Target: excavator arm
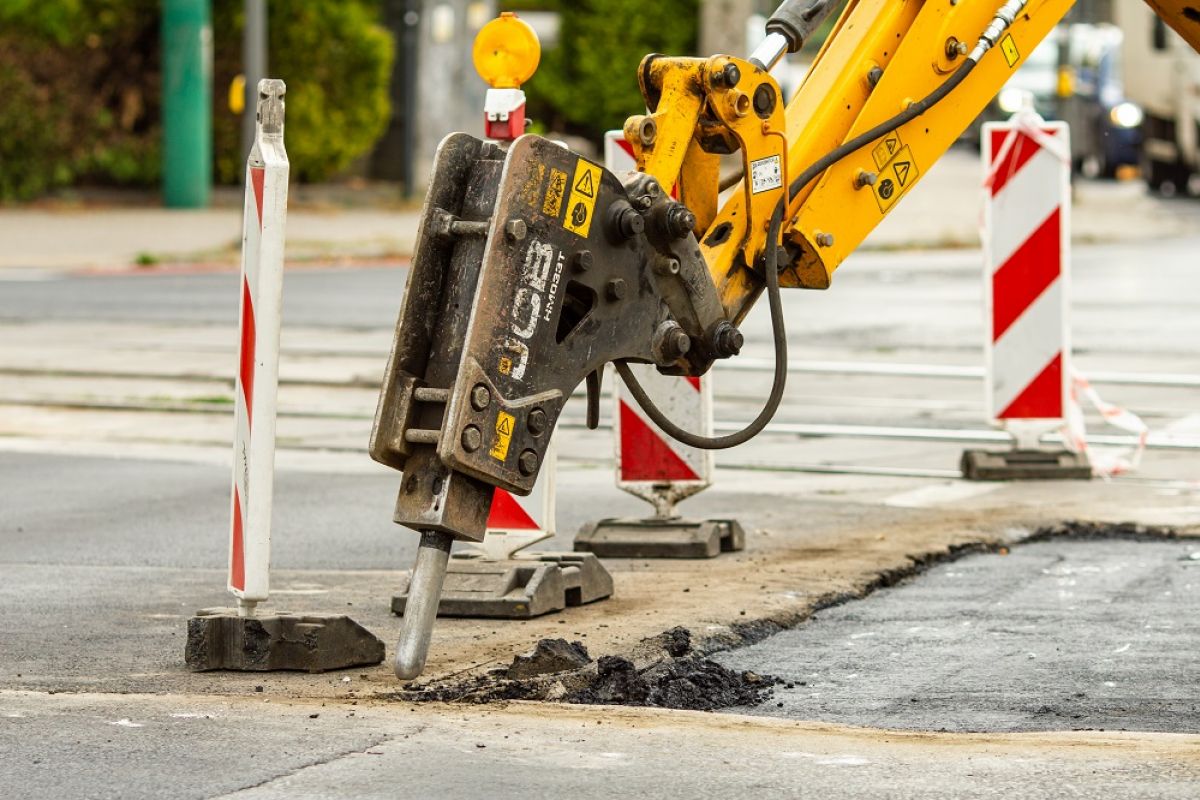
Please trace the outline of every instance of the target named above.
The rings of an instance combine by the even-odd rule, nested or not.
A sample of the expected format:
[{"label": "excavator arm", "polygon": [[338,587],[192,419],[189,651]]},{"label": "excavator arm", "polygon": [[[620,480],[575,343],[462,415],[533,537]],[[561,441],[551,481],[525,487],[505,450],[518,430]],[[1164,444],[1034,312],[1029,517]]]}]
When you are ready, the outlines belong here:
[{"label": "excavator arm", "polygon": [[[507,147],[454,133],[439,146],[371,441],[371,457],[404,473],[393,519],[422,535],[395,662],[397,676],[412,679],[423,669],[452,540],[481,540],[496,486],[522,495],[531,491],[565,401],[579,384],[587,383],[589,426],[598,424],[601,375],[610,360],[655,423],[689,445],[713,448],[743,443],[764,427],[779,403],[786,377],[786,348],[779,288],[827,289],[838,266],[931,168],[1071,6],[1071,0],[849,0],[794,98],[786,105],[769,69],[787,52],[797,52],[838,4],[835,0],[787,0],[769,20],[767,41],[749,58],[646,56],[637,73],[648,110],[623,126],[640,170],[617,175],[541,136],[523,136]],[[775,387],[757,419],[741,432],[711,440],[680,429],[655,408],[624,365],[631,361],[653,363],[666,374],[700,375],[719,359],[737,356],[743,341],[737,327],[764,290],[770,301],[776,346]],[[1200,41],[1200,17],[1193,0],[1148,0],[1195,47]],[[740,154],[741,178],[720,181],[720,157]],[[735,189],[722,204],[722,182]]]}]

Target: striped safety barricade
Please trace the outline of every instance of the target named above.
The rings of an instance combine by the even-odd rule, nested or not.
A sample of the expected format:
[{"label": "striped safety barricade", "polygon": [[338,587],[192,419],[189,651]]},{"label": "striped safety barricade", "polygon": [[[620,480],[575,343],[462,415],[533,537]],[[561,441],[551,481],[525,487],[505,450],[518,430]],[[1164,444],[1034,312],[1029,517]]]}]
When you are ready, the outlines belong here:
[{"label": "striped safety barricade", "polygon": [[[735,520],[690,520],[679,517],[676,503],[713,485],[714,452],[688,447],[663,432],[646,415],[621,381],[615,382],[614,435],[617,487],[652,504],[655,515],[646,519],[607,519],[584,527],[576,538],[576,549],[614,557],[712,557],[724,550],[741,550],[744,546],[744,532]],[[651,364],[628,365],[656,406],[684,428],[705,436],[713,435],[712,374],[699,377],[664,376]],[[637,170],[633,152],[622,131],[609,131],[605,138],[606,168],[617,174]]]},{"label": "striped safety barricade", "polygon": [[289,166],[284,143],[285,86],[282,80],[266,79],[258,83],[256,137],[247,161],[242,260],[240,282],[239,338],[234,407],[234,442],[227,588],[237,599],[237,609],[204,609],[189,619],[184,661],[192,670],[235,670],[244,671],[299,670],[314,672],[377,664],[384,658],[384,643],[346,615],[268,612],[259,606],[269,599],[269,575],[282,291]]},{"label": "striped safety barricade", "polygon": [[1013,450],[996,452],[970,450],[963,454],[963,474],[970,479],[1090,478],[1091,472],[1086,456],[1064,449],[1046,449],[1040,445],[1042,435],[1063,426],[1070,397],[1069,275],[1070,269],[1070,152],[1068,124],[1044,121],[1028,111],[1006,122],[985,124],[982,131],[983,163],[985,168],[982,225],[986,343],[986,404],[990,421],[1013,435]]}]

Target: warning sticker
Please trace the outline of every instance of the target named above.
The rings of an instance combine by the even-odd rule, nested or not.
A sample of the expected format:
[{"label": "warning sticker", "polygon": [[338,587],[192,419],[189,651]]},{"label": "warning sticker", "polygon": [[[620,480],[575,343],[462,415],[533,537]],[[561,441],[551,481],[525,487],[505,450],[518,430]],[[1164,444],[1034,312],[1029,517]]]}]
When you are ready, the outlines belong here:
[{"label": "warning sticker", "polygon": [[566,217],[563,221],[564,228],[586,238],[589,234],[601,176],[601,168],[583,159],[579,159],[571,183],[572,188],[567,203]]},{"label": "warning sticker", "polygon": [[893,132],[885,136],[872,150],[872,156],[878,170],[882,170],[897,152],[904,146],[898,133]]},{"label": "warning sticker", "polygon": [[919,170],[909,147],[905,146],[898,150],[890,162],[880,169],[879,177],[873,188],[877,202],[882,213],[886,214],[903,193],[919,179]]},{"label": "warning sticker", "polygon": [[519,195],[522,202],[531,207],[536,209],[542,201],[542,185],[545,175],[546,165],[542,164],[538,164],[535,171],[531,171],[528,175],[525,182],[520,191]]},{"label": "warning sticker", "polygon": [[550,217],[557,219],[561,212],[566,187],[567,177],[565,172],[552,167],[549,182],[542,206],[542,213]]},{"label": "warning sticker", "polygon": [[514,417],[510,414],[500,411],[497,416],[495,427],[496,437],[488,454],[495,459],[501,461],[505,461],[510,445],[514,428]]},{"label": "warning sticker", "polygon": [[1000,48],[1003,54],[1007,64],[1010,68],[1014,67],[1020,59],[1020,55],[1015,42],[1011,34],[1007,34],[1000,42]]},{"label": "warning sticker", "polygon": [[757,194],[762,192],[780,188],[783,183],[781,164],[781,158],[777,155],[751,161],[751,179],[752,193]]}]

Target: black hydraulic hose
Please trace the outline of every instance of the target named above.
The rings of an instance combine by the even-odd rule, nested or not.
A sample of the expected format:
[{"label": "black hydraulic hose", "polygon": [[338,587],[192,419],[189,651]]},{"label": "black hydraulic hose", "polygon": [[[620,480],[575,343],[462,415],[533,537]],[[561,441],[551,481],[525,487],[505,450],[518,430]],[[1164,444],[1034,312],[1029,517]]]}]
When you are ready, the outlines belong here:
[{"label": "black hydraulic hose", "polygon": [[775,415],[782,400],[787,380],[787,343],[778,276],[778,260],[779,238],[782,219],[790,200],[826,169],[855,151],[918,117],[943,99],[965,79],[978,61],[969,57],[952,75],[925,98],[908,106],[905,110],[837,147],[805,169],[790,185],[786,195],[780,199],[771,218],[764,256],[767,294],[770,308],[775,354],[775,366],[771,392],[765,404],[753,421],[739,431],[718,437],[708,437],[685,430],[674,423],[655,405],[624,361],[613,362],[617,371],[636,401],[651,420],[667,434],[684,444],[699,449],[726,449],[745,443],[762,431]]},{"label": "black hydraulic hose", "polygon": [[924,113],[939,102],[964,81],[976,64],[975,60],[968,58],[950,77],[923,99],[909,105],[905,110],[859,135],[845,142],[819,159],[802,172],[791,184],[789,190],[789,197],[794,197],[811,181],[835,163],[857,150],[906,124]]},{"label": "black hydraulic hose", "polygon": [[775,350],[775,366],[771,393],[759,414],[746,428],[731,434],[717,437],[708,437],[685,430],[674,423],[655,405],[624,361],[614,361],[615,368],[637,402],[652,420],[669,435],[687,445],[701,449],[725,449],[744,443],[759,433],[772,419],[783,397],[787,375],[787,338],[778,273],[778,254],[779,238],[785,204],[782,198],[771,218],[765,252],[765,271]]}]

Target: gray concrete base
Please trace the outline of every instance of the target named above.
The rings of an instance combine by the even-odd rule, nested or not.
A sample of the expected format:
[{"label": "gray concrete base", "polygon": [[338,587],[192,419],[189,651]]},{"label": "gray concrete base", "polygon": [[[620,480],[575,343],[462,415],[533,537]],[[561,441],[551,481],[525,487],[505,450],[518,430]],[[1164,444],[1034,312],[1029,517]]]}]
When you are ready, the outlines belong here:
[{"label": "gray concrete base", "polygon": [[[491,560],[471,555],[457,555],[450,560],[438,608],[438,616],[513,619],[527,619],[607,598],[613,593],[613,578],[595,555],[583,553],[536,553],[505,560]],[[392,612],[402,616],[407,605],[409,576],[405,575],[401,592],[392,599]]]},{"label": "gray concrete base", "polygon": [[1064,450],[1020,450],[998,451],[968,450],[963,453],[961,464],[963,477],[968,480],[991,481],[1022,480],[1089,480],[1092,476],[1092,468],[1086,453],[1076,453]]},{"label": "gray concrete base", "polygon": [[254,671],[294,670],[315,673],[351,667],[376,665],[383,660],[385,649],[383,642],[349,617],[341,615],[293,615],[284,613],[262,614],[251,617],[239,617],[234,609],[205,609],[189,620],[185,657],[188,667],[195,671],[219,670]]},{"label": "gray concrete base", "polygon": [[745,548],[745,532],[737,520],[689,520],[676,517],[667,519],[607,519],[585,525],[575,537],[575,551],[590,552],[604,558],[682,558],[686,559],[713,558],[723,552],[736,552]]}]

